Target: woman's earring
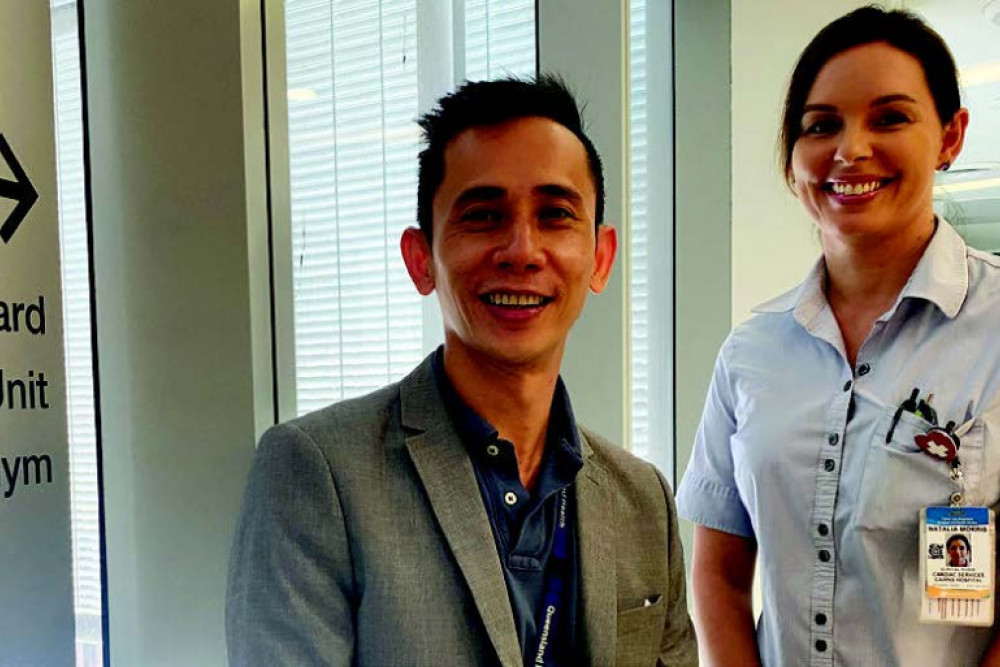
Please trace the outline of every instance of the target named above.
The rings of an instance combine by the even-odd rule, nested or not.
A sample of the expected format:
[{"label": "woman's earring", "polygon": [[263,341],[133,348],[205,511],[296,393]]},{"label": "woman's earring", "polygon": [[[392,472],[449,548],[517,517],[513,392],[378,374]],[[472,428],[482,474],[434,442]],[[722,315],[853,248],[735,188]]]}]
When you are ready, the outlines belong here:
[{"label": "woman's earring", "polygon": [[949,161],[945,161],[937,168],[941,171],[946,171],[950,168],[951,164]]}]

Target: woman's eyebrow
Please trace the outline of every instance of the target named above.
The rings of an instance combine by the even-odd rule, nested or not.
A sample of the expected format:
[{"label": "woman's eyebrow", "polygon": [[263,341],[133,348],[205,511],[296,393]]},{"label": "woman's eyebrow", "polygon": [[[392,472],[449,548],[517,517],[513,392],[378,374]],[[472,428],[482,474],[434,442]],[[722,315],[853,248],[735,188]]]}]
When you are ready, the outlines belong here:
[{"label": "woman's eyebrow", "polygon": [[896,93],[879,97],[871,102],[870,107],[875,107],[897,102],[903,102],[916,103],[916,100],[912,97],[903,93]]},{"label": "woman's eyebrow", "polygon": [[[873,100],[868,106],[872,108],[898,102],[918,103],[913,97],[904,93],[894,93],[881,96]],[[803,114],[810,112],[836,112],[837,108],[835,105],[823,103],[814,103],[804,105],[803,110]]]},{"label": "woman's eyebrow", "polygon": [[808,104],[803,107],[803,114],[810,112],[833,112],[837,111],[837,106],[830,104],[813,103],[815,104]]}]

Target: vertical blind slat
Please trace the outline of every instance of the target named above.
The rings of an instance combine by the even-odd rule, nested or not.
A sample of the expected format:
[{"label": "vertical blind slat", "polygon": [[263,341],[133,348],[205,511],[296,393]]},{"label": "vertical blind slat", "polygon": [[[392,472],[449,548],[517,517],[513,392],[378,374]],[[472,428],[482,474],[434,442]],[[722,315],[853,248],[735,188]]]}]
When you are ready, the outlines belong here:
[{"label": "vertical blind slat", "polygon": [[[422,320],[420,303],[398,256],[398,240],[403,229],[416,223],[416,158],[419,147],[417,105],[416,0],[288,0],[286,8],[287,86],[299,93],[289,100],[289,125],[297,403],[299,415],[396,381],[421,360]],[[467,78],[480,79],[503,73],[534,74],[535,16],[533,0],[468,0],[466,30]]]}]

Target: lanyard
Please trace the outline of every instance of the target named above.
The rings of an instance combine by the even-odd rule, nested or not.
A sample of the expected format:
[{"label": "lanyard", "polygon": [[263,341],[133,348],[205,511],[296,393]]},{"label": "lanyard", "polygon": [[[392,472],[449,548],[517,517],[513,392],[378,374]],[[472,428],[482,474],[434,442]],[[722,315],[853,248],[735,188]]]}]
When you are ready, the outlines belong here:
[{"label": "lanyard", "polygon": [[549,640],[558,625],[557,620],[566,616],[564,606],[566,585],[564,576],[568,569],[568,539],[567,512],[568,500],[567,487],[563,487],[559,493],[559,500],[552,548],[546,573],[546,581],[543,598],[544,604],[538,618],[536,627],[540,628],[537,647],[532,664],[536,667],[544,667],[555,664],[549,652]]}]

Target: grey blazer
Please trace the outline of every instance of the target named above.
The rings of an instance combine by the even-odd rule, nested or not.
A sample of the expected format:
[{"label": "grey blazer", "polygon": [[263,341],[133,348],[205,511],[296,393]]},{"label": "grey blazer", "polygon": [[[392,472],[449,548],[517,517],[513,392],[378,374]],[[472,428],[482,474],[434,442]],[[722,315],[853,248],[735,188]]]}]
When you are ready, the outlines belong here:
[{"label": "grey blazer", "polygon": [[[491,528],[465,447],[456,435],[434,381],[428,358],[405,379],[367,396],[343,402],[268,430],[261,440],[250,475],[230,560],[226,617],[230,665],[363,665],[367,666],[480,665],[523,667],[512,613]],[[685,600],[685,578],[672,494],[655,468],[583,429],[581,442],[585,463],[575,482],[580,568],[579,632],[588,664],[603,666],[696,665],[697,651]]]}]

